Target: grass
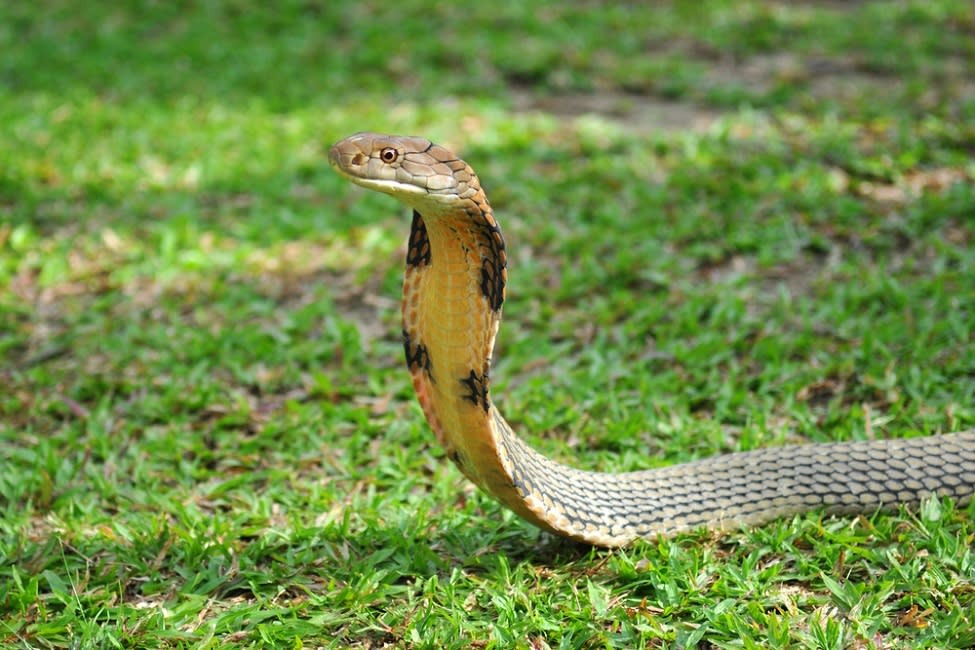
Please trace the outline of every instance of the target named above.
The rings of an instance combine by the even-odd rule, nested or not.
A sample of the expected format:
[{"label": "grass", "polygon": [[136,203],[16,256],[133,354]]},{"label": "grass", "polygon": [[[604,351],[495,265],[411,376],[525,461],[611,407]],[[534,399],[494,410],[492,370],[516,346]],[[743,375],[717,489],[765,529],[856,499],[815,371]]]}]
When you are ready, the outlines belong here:
[{"label": "grass", "polygon": [[735,3],[724,1],[596,8],[587,3],[453,5],[289,2],[268,6],[243,0],[223,3],[9,3],[0,8],[0,455],[0,639],[7,648],[440,647],[961,648],[975,646],[975,507],[930,501],[920,512],[841,519],[810,515],[721,536],[701,532],[612,552],[581,547],[541,534],[474,490],[444,458],[423,422],[401,362],[397,300],[408,216],[388,199],[356,190],[329,171],[324,155],[331,142],[359,129],[423,134],[456,148],[480,172],[511,246],[511,284],[494,373],[497,402],[513,425],[545,453],[581,466],[621,471],[765,445],[877,436],[927,435],[975,426],[975,17],[969,2]]}]

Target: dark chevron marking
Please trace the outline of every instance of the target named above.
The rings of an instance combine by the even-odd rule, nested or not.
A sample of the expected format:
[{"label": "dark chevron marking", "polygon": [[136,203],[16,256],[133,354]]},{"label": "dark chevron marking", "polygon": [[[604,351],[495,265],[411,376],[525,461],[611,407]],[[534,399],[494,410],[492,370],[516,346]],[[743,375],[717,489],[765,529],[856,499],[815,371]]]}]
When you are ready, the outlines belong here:
[{"label": "dark chevron marking", "polygon": [[422,217],[417,210],[413,210],[413,217],[406,258],[407,265],[411,267],[416,267],[429,265],[431,261],[431,253],[430,244],[426,228]]},{"label": "dark chevron marking", "polygon": [[480,405],[486,413],[489,409],[490,404],[488,395],[489,391],[489,381],[486,371],[483,375],[479,375],[472,369],[468,377],[460,380],[463,385],[471,392],[462,397],[476,405]]},{"label": "dark chevron marking", "polygon": [[429,378],[433,381],[432,372],[432,363],[426,346],[421,343],[414,344],[407,331],[403,329],[403,339],[405,355],[408,368],[412,371],[422,369]]},{"label": "dark chevron marking", "polygon": [[504,301],[507,276],[506,268],[507,264],[507,258],[504,239],[496,222],[491,214],[482,211],[479,224],[484,231],[482,237],[489,252],[482,257],[480,289],[493,311],[499,311]]}]

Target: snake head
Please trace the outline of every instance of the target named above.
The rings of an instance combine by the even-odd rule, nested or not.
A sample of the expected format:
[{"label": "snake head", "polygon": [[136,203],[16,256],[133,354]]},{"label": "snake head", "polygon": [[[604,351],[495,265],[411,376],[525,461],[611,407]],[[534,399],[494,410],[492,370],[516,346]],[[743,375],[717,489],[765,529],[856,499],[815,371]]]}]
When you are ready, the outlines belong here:
[{"label": "snake head", "polygon": [[389,194],[429,216],[454,210],[458,202],[474,197],[481,189],[472,168],[448,150],[421,137],[386,135],[364,132],[347,137],[333,145],[329,152],[329,162],[334,169],[353,182],[364,187]]}]

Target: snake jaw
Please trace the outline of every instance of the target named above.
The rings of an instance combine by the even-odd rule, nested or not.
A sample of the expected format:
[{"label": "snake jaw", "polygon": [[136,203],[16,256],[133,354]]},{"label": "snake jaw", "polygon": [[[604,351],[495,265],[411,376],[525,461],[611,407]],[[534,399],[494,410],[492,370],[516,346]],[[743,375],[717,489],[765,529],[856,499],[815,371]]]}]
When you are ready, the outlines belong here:
[{"label": "snake jaw", "polygon": [[410,184],[404,184],[394,180],[381,180],[356,177],[348,174],[343,174],[354,183],[365,188],[381,192],[399,197],[403,200],[408,202],[407,196],[425,197],[429,194],[421,188]]}]

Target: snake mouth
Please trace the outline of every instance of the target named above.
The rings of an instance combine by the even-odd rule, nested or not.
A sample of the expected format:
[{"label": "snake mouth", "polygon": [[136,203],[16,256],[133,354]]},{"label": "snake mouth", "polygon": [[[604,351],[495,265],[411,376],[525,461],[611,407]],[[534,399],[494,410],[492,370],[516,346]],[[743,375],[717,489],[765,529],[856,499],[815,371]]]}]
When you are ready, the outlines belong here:
[{"label": "snake mouth", "polygon": [[362,178],[353,173],[354,169],[364,166],[368,161],[368,156],[362,152],[351,152],[345,151],[337,145],[333,145],[328,152],[328,160],[331,167],[342,176],[356,183]]},{"label": "snake mouth", "polygon": [[341,175],[355,184],[368,189],[381,192],[399,197],[402,200],[414,204],[408,200],[410,196],[417,197],[426,197],[430,196],[428,191],[416,185],[405,183],[392,179],[383,179],[369,178],[355,175],[352,171],[345,169],[339,164],[333,162],[332,166]]}]

